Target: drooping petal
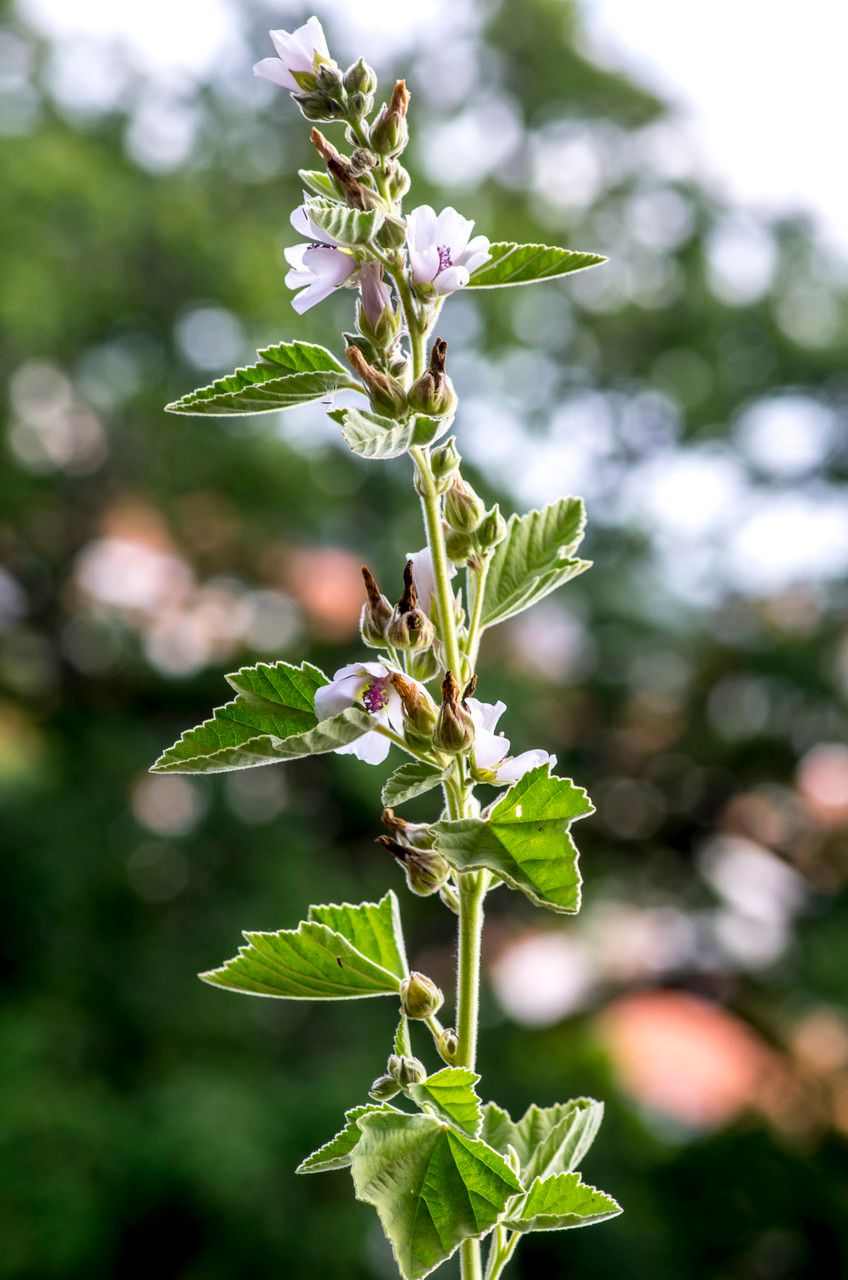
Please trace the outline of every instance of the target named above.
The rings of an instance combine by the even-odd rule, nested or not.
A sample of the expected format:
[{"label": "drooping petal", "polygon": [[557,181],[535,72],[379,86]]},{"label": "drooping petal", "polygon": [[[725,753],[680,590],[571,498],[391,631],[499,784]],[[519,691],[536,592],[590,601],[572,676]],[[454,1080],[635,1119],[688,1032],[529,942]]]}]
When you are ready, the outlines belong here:
[{"label": "drooping petal", "polygon": [[452,266],[438,273],[433,281],[436,290],[439,294],[444,295],[455,291],[463,287],[468,283],[470,276],[466,266]]},{"label": "drooping petal", "polygon": [[555,767],[557,762],[556,756],[550,754],[541,749],[531,749],[501,763],[495,772],[496,782],[513,784],[520,780],[530,770],[544,764],[549,764],[551,768]]},{"label": "drooping petal", "polygon": [[368,764],[380,764],[386,759],[391,745],[388,739],[375,732],[369,732],[345,746],[336,749],[336,754],[350,754]]},{"label": "drooping petal", "polygon": [[285,63],[278,58],[271,57],[261,60],[253,66],[253,72],[255,76],[267,79],[292,93],[299,90],[296,82],[291,75]]}]

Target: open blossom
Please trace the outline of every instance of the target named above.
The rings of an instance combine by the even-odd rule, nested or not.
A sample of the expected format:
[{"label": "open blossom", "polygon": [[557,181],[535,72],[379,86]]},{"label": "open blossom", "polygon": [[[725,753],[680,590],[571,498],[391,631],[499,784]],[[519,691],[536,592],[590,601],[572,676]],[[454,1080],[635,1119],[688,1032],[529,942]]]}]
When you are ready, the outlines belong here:
[{"label": "open blossom", "polygon": [[556,765],[556,757],[540,749],[532,749],[514,757],[508,758],[510,743],[503,733],[495,732],[497,724],[507,705],[501,700],[494,704],[484,703],[472,697],[467,699],[467,706],[475,727],[474,756],[476,768],[493,772],[493,782],[509,784],[516,782],[530,770],[544,764]]},{"label": "open blossom", "polygon": [[[391,680],[392,672],[381,663],[365,662],[347,665],[336,671],[331,683],[319,689],[315,696],[315,710],[319,719],[326,719],[356,705],[364,707],[372,716],[377,724],[390,728],[400,734],[404,733],[403,703]],[[386,758],[391,744],[389,740],[377,731],[369,731],[351,743],[336,749],[338,754],[351,754],[368,764],[379,764]],[[419,684],[422,693],[426,693]]]},{"label": "open blossom", "polygon": [[413,279],[418,284],[431,284],[438,294],[447,294],[460,288],[468,283],[471,273],[489,259],[489,239],[481,234],[470,239],[474,224],[450,206],[437,215],[431,206],[423,204],[407,215],[408,245]]},{"label": "open blossom", "polygon": [[316,75],[321,64],[336,66],[329,54],[325,36],[319,20],[314,16],[292,33],[281,30],[270,31],[269,34],[277,52],[277,57],[264,59],[253,66],[254,74],[270,80],[291,92],[297,93],[311,86],[301,82],[295,77]]},{"label": "open blossom", "polygon": [[[429,548],[426,547],[414,553],[408,553],[406,558],[412,565],[412,572],[420,606],[425,612],[430,613],[432,604],[436,596],[436,584],[432,556]],[[449,577],[454,577],[457,571],[454,564],[448,561]]]},{"label": "open blossom", "polygon": [[304,205],[300,206],[291,215],[292,226],[300,233],[308,237],[310,243],[298,245],[285,250],[285,257],[291,268],[284,279],[288,288],[301,291],[291,300],[294,309],[301,314],[323,300],[346,282],[357,269],[357,263],[353,255],[339,247],[337,242],[311,220]]}]

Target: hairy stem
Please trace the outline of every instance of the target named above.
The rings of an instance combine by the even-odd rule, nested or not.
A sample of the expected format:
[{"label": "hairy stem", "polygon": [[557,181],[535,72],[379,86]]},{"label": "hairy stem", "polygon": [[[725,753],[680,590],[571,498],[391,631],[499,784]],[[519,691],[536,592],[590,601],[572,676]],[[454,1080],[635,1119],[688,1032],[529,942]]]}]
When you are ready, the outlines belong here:
[{"label": "hairy stem", "polygon": [[[455,1065],[474,1069],[476,1063],[481,947],[485,882],[483,873],[469,872],[459,875],[459,951],[457,977],[457,1026],[458,1046]],[[479,1240],[467,1240],[462,1243],[460,1255],[462,1280],[482,1280],[482,1268]]]},{"label": "hairy stem", "polygon": [[464,665],[458,642],[453,595],[450,583],[448,563],[442,524],[441,500],[431,468],[429,451],[426,447],[416,446],[410,449],[410,454],[416,465],[422,490],[421,500],[428,545],[432,557],[438,605],[441,636],[444,646],[447,666],[459,682],[463,679]]},{"label": "hairy stem", "polygon": [[483,558],[479,570],[469,570],[467,577],[469,585],[473,574],[475,585],[475,590],[465,649],[468,662],[469,674],[473,674],[476,669],[481,637],[481,630],[482,610],[487,578],[491,561],[491,553]]}]

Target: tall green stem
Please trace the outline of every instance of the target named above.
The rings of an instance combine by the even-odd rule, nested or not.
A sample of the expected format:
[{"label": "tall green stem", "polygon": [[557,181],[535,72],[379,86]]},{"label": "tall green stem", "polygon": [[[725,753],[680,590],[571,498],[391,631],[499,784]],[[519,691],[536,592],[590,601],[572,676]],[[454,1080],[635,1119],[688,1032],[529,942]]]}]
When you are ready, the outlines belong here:
[{"label": "tall green stem", "polygon": [[[455,1065],[475,1069],[476,1060],[479,1002],[480,963],[485,889],[484,873],[469,872],[459,875],[459,949],[457,979],[457,1028],[458,1046]],[[462,1280],[482,1280],[482,1267],[480,1241],[471,1239],[462,1242],[460,1254]]]},{"label": "tall green stem", "polygon": [[445,650],[446,664],[459,682],[463,681],[464,665],[458,642],[453,595],[449,579],[448,562],[442,525],[441,501],[432,472],[428,449],[418,446],[410,448],[410,454],[416,464],[426,533],[433,564],[441,634]]}]

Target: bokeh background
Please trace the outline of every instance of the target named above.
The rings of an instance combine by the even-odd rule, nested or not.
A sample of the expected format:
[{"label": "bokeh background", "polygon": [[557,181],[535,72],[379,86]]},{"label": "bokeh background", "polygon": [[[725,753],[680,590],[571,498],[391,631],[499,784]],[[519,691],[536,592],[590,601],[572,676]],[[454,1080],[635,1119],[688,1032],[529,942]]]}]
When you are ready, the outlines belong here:
[{"label": "bokeh background", "polygon": [[[829,195],[843,166],[826,144],[839,91],[836,32],[820,40],[763,4],[682,7],[664,44],[661,5],[573,5],[564,0],[456,0],[411,6],[328,2],[320,11],[339,62],[365,54],[386,81],[405,73],[414,93],[412,164],[418,201],[454,202],[494,239],[542,240],[607,253],[611,265],[556,284],[452,300],[443,325],[462,402],[458,438],[480,489],[512,508],[577,491],[588,501],[593,571],[489,639],[480,692],[509,701],[514,747],[545,745],[595,798],[599,813],[579,826],[587,894],[578,920],[549,918],[506,890],[490,899],[481,1057],[487,1092],[514,1110],[587,1092],[607,1099],[607,1118],[584,1174],[622,1200],[626,1214],[601,1228],[527,1240],[514,1271],[598,1280],[787,1280],[848,1274],[848,900],[846,337],[848,270]],[[156,753],[224,697],[223,672],[255,659],[310,657],[329,670],[354,656],[362,557],[388,581],[421,540],[403,464],[364,464],[346,452],[319,407],[241,423],[167,418],[164,402],[251,357],[256,346],[298,334],[336,346],[349,295],[296,320],[281,279],[297,166],[310,160],[304,124],[283,95],[249,74],[273,26],[293,27],[310,11],[287,3],[153,2],[139,7],[26,0],[4,6],[0,50],[0,364],[4,376],[0,527],[0,769],[3,1005],[0,1026],[0,1276],[26,1280],[156,1276],[178,1280],[392,1276],[372,1210],[354,1203],[345,1174],[298,1180],[291,1170],[365,1094],[393,1028],[389,1001],[323,1008],[230,997],[193,977],[233,952],[240,929],[292,926],[310,902],[378,895],[398,877],[377,849],[376,773],[336,756],[202,780],[147,775]],[[415,964],[449,984],[453,933],[447,914],[407,896],[403,906]],[[697,112],[725,126],[711,155]],[[783,127],[802,98],[808,129]]]}]

